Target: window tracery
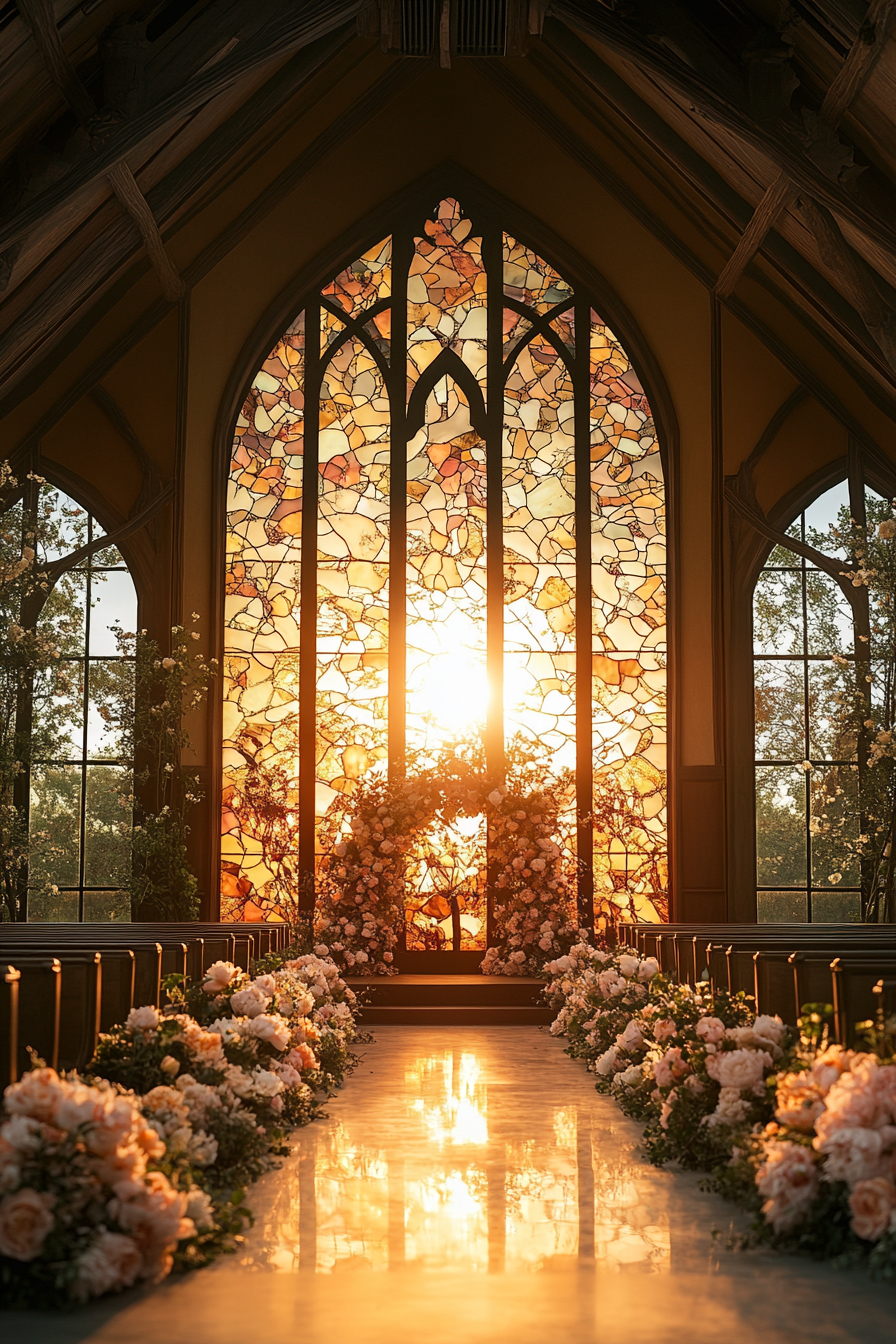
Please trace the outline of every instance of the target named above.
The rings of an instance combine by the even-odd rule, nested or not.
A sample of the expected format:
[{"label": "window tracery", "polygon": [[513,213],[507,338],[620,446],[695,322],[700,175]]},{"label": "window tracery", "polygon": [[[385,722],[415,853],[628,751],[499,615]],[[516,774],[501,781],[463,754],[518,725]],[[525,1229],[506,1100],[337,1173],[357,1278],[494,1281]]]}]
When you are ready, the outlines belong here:
[{"label": "window tracery", "polygon": [[547,747],[575,776],[581,912],[590,912],[592,893],[609,896],[637,918],[664,916],[666,906],[665,731],[665,500],[660,449],[646,395],[619,341],[585,297],[529,246],[446,197],[429,216],[379,241],[321,289],[272,350],[253,382],[235,430],[227,508],[222,892],[224,916],[257,918],[270,907],[270,859],[238,805],[240,780],[248,768],[286,772],[295,809],[296,881],[314,870],[315,822],[370,769],[401,770],[408,751],[431,752],[460,733],[481,732],[492,765],[516,732]]}]

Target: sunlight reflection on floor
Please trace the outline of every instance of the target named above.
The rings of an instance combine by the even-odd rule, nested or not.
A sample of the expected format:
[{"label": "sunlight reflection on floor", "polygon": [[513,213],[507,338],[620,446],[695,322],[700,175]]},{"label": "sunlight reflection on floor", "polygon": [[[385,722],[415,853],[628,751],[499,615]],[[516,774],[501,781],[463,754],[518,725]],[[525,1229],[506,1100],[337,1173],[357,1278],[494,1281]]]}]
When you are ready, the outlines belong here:
[{"label": "sunlight reflection on floor", "polygon": [[503,1029],[445,1032],[384,1030],[356,1076],[332,1106],[339,1116],[300,1133],[294,1156],[265,1185],[270,1200],[248,1242],[244,1262],[283,1272],[412,1269],[432,1271],[533,1272],[592,1264],[654,1272],[670,1268],[670,1236],[662,1183],[596,1120],[600,1101],[567,1064],[568,1094],[540,1089],[531,1033]]}]

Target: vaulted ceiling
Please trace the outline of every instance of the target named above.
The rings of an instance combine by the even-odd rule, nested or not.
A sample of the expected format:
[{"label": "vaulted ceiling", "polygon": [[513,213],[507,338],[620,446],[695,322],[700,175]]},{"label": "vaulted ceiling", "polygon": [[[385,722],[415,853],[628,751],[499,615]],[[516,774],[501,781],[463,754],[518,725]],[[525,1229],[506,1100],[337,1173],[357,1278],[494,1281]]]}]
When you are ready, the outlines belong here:
[{"label": "vaulted ceiling", "polygon": [[[562,149],[600,176],[718,299],[774,346],[760,295],[773,295],[846,363],[867,395],[890,414],[896,405],[896,0],[617,0],[267,0],[8,0],[0,15],[0,415],[38,386],[93,316],[126,297],[152,267],[156,294],[141,319],[148,329],[225,254],[235,234],[230,217],[202,248],[171,243],[250,171],[266,144],[305,117],[318,126],[332,75],[390,58],[341,118],[363,116],[434,62],[467,61],[521,117],[535,119]],[[246,186],[244,210],[269,208],[277,183]],[[615,144],[631,171],[615,170],[600,153],[598,142]],[[327,136],[316,131],[305,159]],[[506,54],[491,54],[498,30]]]}]

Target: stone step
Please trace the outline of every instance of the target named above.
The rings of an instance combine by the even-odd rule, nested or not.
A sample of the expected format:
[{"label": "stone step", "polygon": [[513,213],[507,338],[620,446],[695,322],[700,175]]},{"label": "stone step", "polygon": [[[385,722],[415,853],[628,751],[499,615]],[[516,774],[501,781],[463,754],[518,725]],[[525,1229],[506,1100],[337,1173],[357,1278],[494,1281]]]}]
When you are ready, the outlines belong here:
[{"label": "stone step", "polygon": [[543,982],[534,978],[453,974],[400,974],[393,977],[347,977],[348,984],[362,997],[361,1022],[365,1025],[387,1024],[424,1025],[539,1025],[551,1023],[553,1012],[545,1005],[542,994]]},{"label": "stone step", "polygon": [[426,1006],[435,1007],[511,1007],[540,1008],[544,1006],[542,992],[543,982],[534,978],[472,975],[400,974],[393,977],[351,977],[346,980],[355,991],[360,993],[370,1008]]},{"label": "stone step", "polygon": [[360,1021],[363,1027],[381,1025],[432,1026],[492,1026],[549,1025],[555,1016],[549,1008],[518,1006],[484,1006],[408,1005],[404,1006],[368,1006],[361,1012]]}]

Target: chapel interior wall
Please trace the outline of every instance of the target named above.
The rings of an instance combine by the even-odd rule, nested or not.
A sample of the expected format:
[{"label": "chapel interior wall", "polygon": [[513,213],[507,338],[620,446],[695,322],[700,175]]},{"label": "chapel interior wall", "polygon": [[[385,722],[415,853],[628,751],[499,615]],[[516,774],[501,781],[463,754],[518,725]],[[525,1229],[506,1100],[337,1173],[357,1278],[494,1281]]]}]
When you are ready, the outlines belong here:
[{"label": "chapel interior wall", "polygon": [[[219,635],[220,407],[233,377],[251,379],[253,339],[260,364],[278,333],[259,330],[265,314],[326,249],[391,197],[450,159],[507,200],[510,228],[514,205],[532,214],[607,281],[662,377],[663,421],[674,428],[669,450],[672,541],[672,775],[675,858],[675,918],[725,917],[730,803],[726,787],[724,568],[722,476],[735,473],[806,368],[886,452],[893,425],[841,362],[764,290],[757,300],[786,349],[774,351],[729,311],[722,316],[722,362],[713,381],[711,300],[708,290],[675,250],[631,212],[575,149],[536,125],[468,64],[433,75],[434,88],[412,81],[365,122],[326,148],[327,128],[389,65],[378,53],[349,68],[314,105],[305,93],[306,115],[298,121],[287,107],[280,136],[268,132],[257,156],[232,171],[229,186],[171,236],[172,252],[183,269],[248,210],[278,173],[318,145],[299,181],[265,213],[245,216],[242,234],[192,289],[185,314],[171,310],[139,340],[125,340],[129,328],[159,299],[154,276],[144,272],[96,320],[0,425],[7,444],[21,443],[67,394],[71,406],[40,435],[45,458],[84,483],[85,502],[112,521],[126,517],[140,492],[141,472],[133,451],[90,396],[91,369],[114,398],[162,480],[174,482],[176,504],[121,549],[133,563],[141,601],[141,623],[163,640],[173,618],[196,611],[212,646]],[[843,420],[810,396],[791,417],[755,471],[759,500],[767,509],[845,448]],[[210,798],[194,828],[195,853],[209,914],[214,907],[214,809]],[[216,778],[216,719],[196,714],[191,728],[203,781],[213,790]],[[579,137],[612,156],[599,131],[571,114],[557,94],[541,89]],[[640,170],[613,150],[613,165],[635,188]],[[707,243],[707,264],[721,265]],[[653,185],[653,210],[663,209]]]}]

